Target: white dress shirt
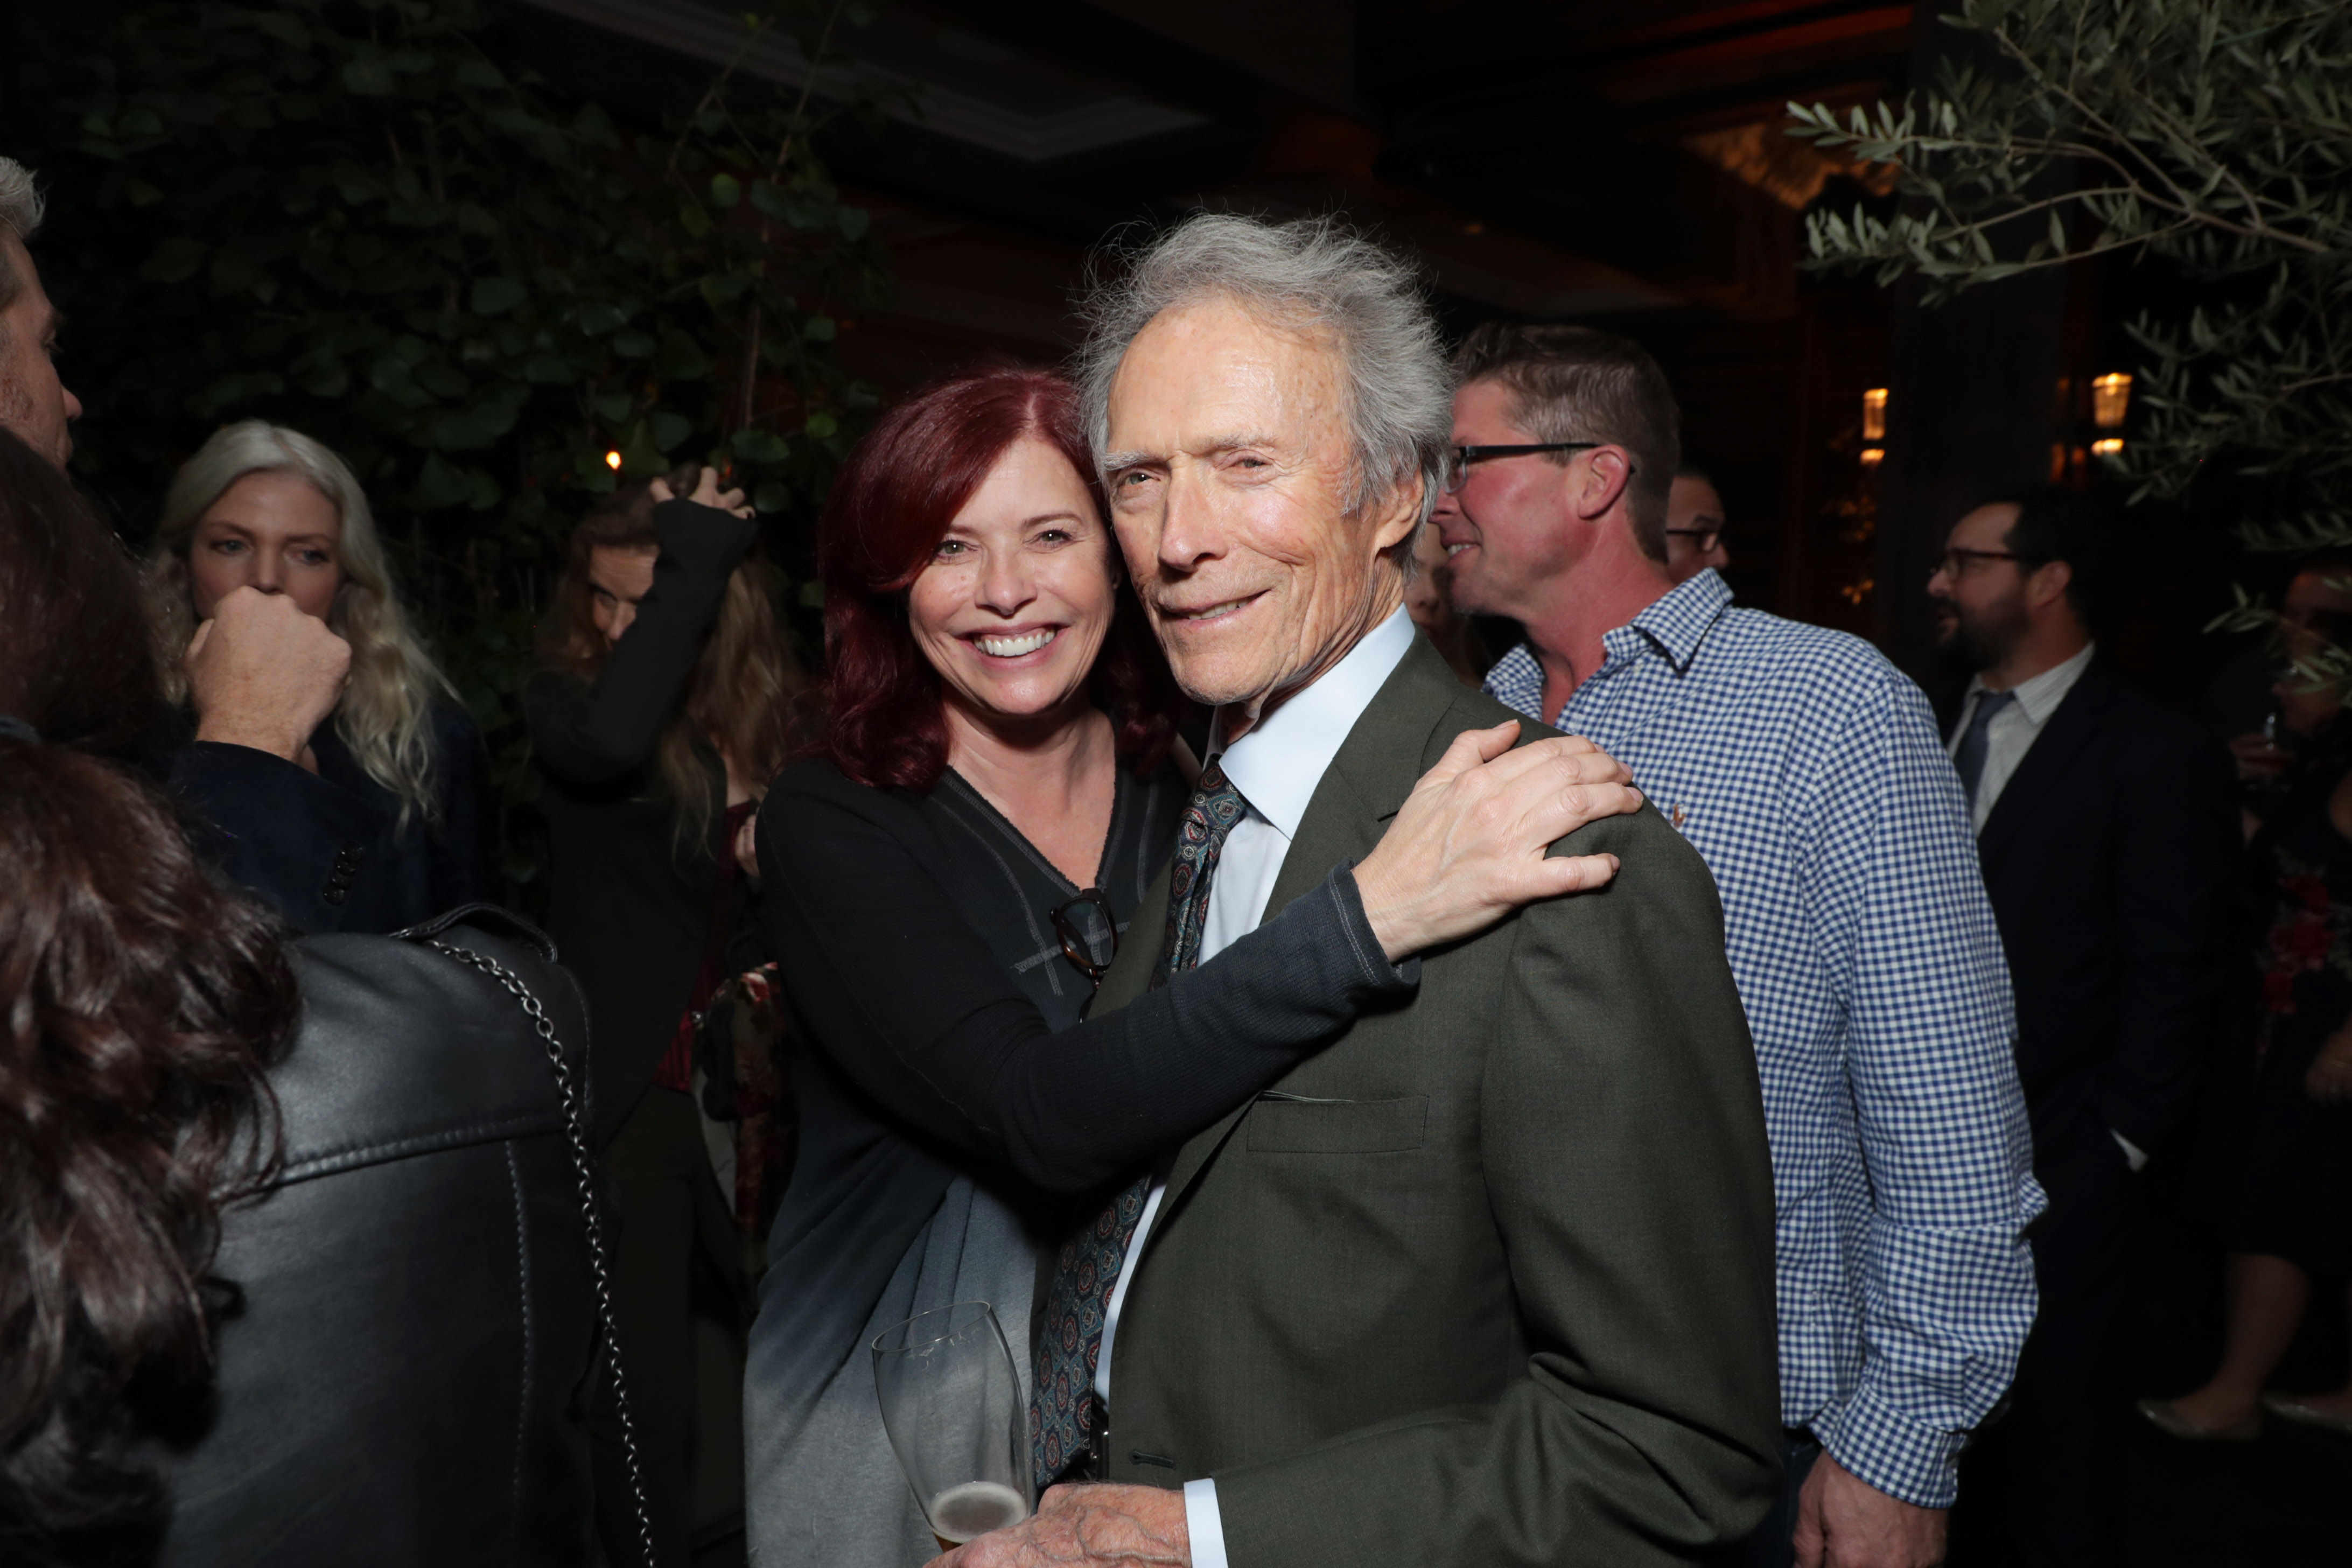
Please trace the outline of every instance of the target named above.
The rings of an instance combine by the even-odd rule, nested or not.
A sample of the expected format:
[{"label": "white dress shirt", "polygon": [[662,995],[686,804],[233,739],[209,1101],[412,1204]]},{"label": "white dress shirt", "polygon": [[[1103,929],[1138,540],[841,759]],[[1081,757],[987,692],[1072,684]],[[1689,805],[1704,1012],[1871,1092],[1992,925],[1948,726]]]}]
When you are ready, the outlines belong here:
[{"label": "white dress shirt", "polygon": [[[1974,829],[1980,835],[2003,788],[2048,721],[2065,699],[2096,652],[2094,642],[2067,660],[2018,684],[2012,690],[2016,700],[1993,716],[1987,728],[1987,751],[1974,801]],[[1948,753],[1955,756],[1987,689],[1979,677],[1971,679],[1958,721],[1948,744]]]},{"label": "white dress shirt", "polygon": [[[2090,643],[2072,658],[2013,687],[2015,700],[1991,718],[1987,728],[1987,751],[1973,807],[1974,829],[1980,835],[2005,785],[2095,655],[2095,643]],[[1978,702],[1988,689],[1979,677],[1971,679],[1957,726],[1948,744],[1948,752],[1955,756],[1975,714]],[[2147,1162],[2148,1154],[2112,1128],[2109,1133],[2125,1152],[2129,1169],[2137,1173]]]},{"label": "white dress shirt", "polygon": [[[1417,632],[1402,607],[1360,640],[1337,665],[1309,687],[1291,696],[1236,742],[1223,743],[1223,710],[1213,722],[1209,754],[1244,798],[1246,812],[1229,832],[1213,875],[1199,959],[1202,963],[1262,922],[1276,881],[1312,796],[1333,758],[1410,647]],[[1155,1182],[1130,1239],[1105,1315],[1095,1385],[1097,1400],[1109,1401],[1116,1329],[1136,1267],[1166,1187]],[[1189,1480],[1183,1489],[1193,1568],[1228,1568],[1213,1478]]]}]

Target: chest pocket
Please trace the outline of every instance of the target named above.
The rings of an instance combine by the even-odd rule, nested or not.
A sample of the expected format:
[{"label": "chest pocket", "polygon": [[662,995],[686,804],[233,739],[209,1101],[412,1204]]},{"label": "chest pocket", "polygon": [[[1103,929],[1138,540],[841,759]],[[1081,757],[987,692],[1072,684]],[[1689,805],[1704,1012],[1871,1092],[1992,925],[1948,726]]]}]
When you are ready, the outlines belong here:
[{"label": "chest pocket", "polygon": [[1423,1148],[1427,1139],[1428,1099],[1425,1095],[1378,1100],[1318,1100],[1270,1092],[1255,1100],[1246,1119],[1247,1149],[1253,1152],[1343,1153],[1402,1152]]}]

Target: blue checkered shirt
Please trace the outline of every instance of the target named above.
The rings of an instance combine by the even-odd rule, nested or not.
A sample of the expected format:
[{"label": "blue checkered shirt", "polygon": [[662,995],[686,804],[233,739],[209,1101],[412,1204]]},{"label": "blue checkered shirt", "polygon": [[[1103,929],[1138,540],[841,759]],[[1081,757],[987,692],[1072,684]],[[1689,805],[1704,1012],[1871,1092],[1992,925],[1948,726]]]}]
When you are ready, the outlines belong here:
[{"label": "blue checkered shirt", "polygon": [[[1880,1490],[1919,1506],[1949,1506],[1962,1442],[2008,1385],[2037,1303],[2023,1226],[2042,1207],[2014,1058],[2011,990],[1962,794],[1923,693],[1864,641],[1731,605],[1731,592],[1712,570],[1682,584],[1603,638],[1607,657],[1551,721],[1606,749],[1709,863],[1726,908],[1727,950],[1758,1055],[1775,1176],[1781,1391],[1786,1424],[1811,1429],[1845,1468]],[[1520,712],[1541,719],[1543,671],[1525,643],[1496,663],[1486,689]]]}]

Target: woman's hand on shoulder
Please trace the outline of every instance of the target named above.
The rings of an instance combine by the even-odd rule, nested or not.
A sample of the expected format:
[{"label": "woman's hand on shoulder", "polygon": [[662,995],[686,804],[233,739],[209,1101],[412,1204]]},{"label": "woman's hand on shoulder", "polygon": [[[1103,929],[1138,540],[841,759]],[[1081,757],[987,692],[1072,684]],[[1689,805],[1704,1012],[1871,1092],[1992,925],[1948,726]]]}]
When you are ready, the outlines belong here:
[{"label": "woman's hand on shoulder", "polygon": [[[720,489],[719,471],[708,466],[700,469],[695,489],[687,499],[697,504],[729,512],[740,518],[751,518],[753,510],[746,503],[745,492],[740,489]],[[656,504],[677,498],[665,478],[656,478],[650,482],[649,492]]]},{"label": "woman's hand on shoulder", "polygon": [[1528,903],[1604,887],[1620,868],[1614,855],[1549,857],[1549,845],[1593,820],[1636,812],[1643,803],[1626,769],[1584,738],[1557,737],[1514,748],[1519,726],[1507,721],[1493,729],[1464,732],[1418,784],[1373,851],[1354,872],[1368,919],[1390,962],[1475,933]]}]

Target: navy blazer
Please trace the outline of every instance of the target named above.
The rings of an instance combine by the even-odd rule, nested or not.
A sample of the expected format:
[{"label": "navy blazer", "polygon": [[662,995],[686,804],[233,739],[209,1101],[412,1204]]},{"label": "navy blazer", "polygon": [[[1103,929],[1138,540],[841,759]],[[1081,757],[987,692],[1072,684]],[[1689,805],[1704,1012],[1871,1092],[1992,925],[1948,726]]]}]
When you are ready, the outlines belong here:
[{"label": "navy blazer", "polygon": [[[2181,1115],[2214,1022],[2227,957],[2228,892],[2240,847],[2227,754],[2195,725],[2130,689],[2097,658],[2084,670],[2006,783],[1979,837],[1979,860],[2011,972],[2017,1012],[2017,1059],[2040,1154],[2055,1153],[2082,1134],[2084,1112],[2143,1149],[2152,1147]],[[1962,704],[1948,705],[1945,731],[1951,735]]]},{"label": "navy blazer", "polygon": [[488,898],[485,811],[487,762],[479,731],[463,710],[443,701],[431,713],[439,820],[429,824],[419,814],[401,822],[399,797],[365,773],[327,721],[312,738],[320,772],[251,747],[194,741],[193,717],[179,712],[157,741],[156,770],[192,814],[191,828],[200,847],[219,872],[304,933],[388,933]]}]

